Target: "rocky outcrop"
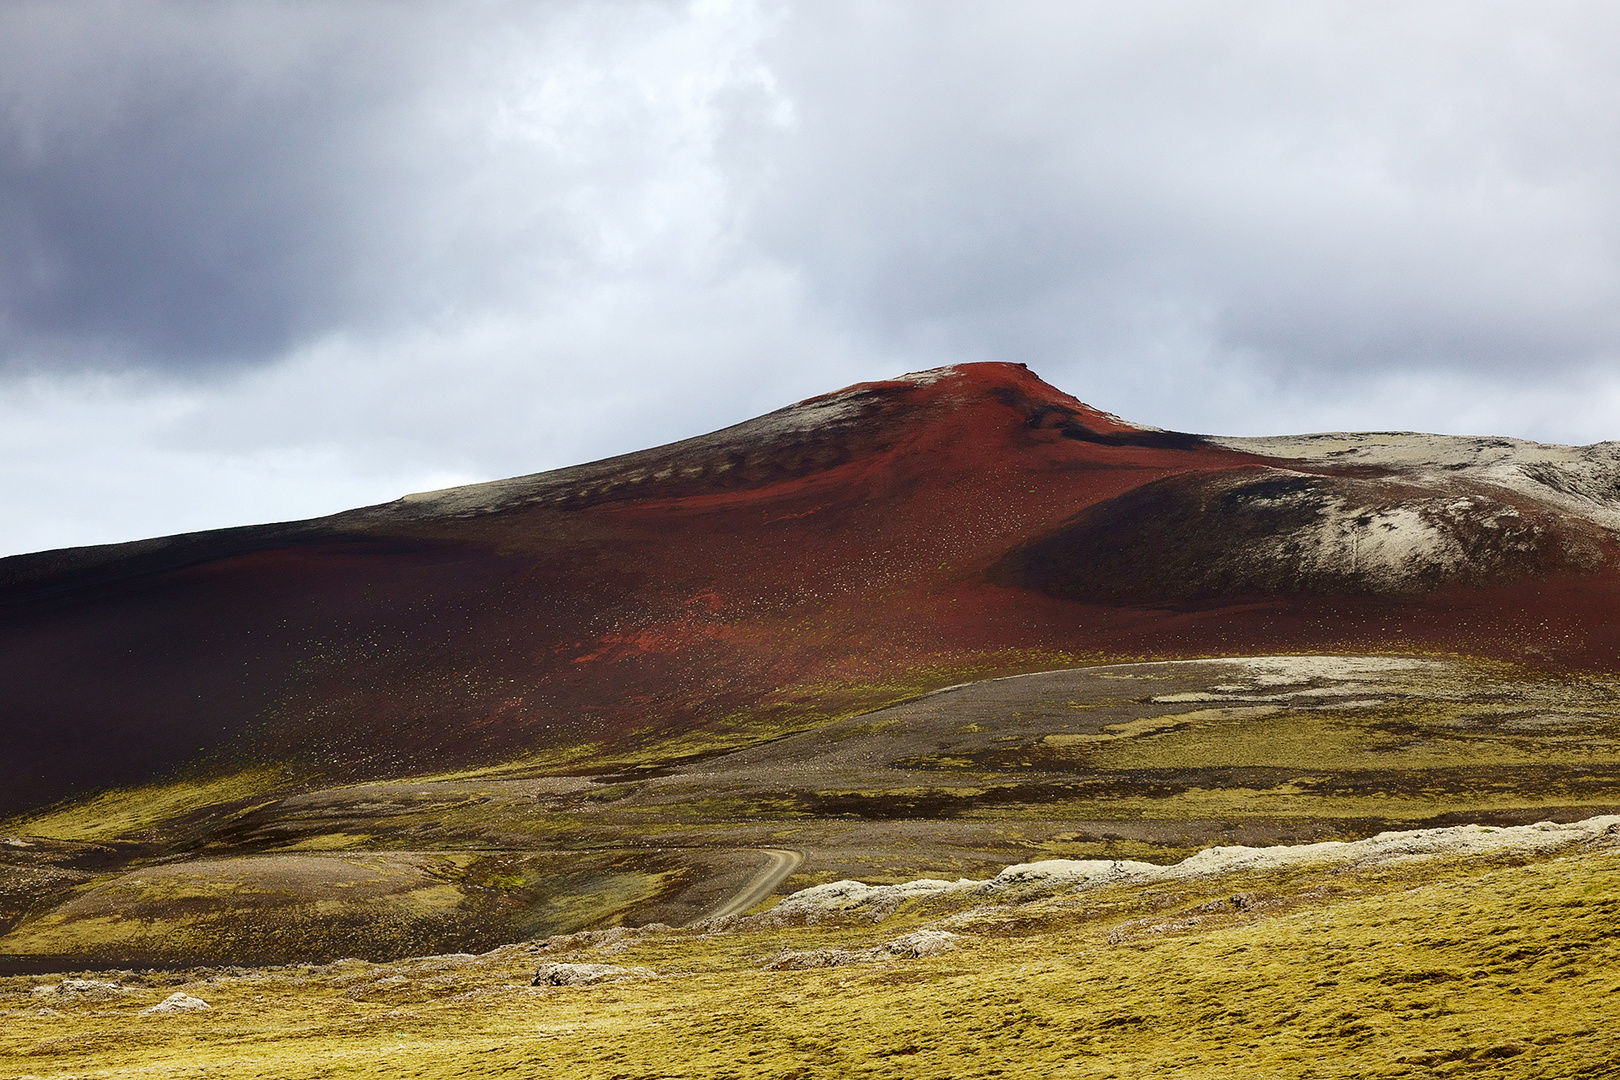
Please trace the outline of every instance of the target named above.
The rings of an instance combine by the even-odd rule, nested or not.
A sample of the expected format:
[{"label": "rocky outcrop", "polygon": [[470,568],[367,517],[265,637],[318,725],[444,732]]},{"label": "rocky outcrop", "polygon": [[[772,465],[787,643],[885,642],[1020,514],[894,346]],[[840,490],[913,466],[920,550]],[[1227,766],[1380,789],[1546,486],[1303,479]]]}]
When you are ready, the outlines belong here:
[{"label": "rocky outcrop", "polygon": [[163,1001],[139,1012],[146,1015],[161,1014],[175,1014],[211,1011],[212,1006],[202,999],[182,992],[175,992]]},{"label": "rocky outcrop", "polygon": [[36,987],[32,992],[33,997],[46,1004],[67,1003],[98,1003],[118,1000],[130,991],[118,983],[104,980],[77,978],[70,978],[51,985]]},{"label": "rocky outcrop", "polygon": [[760,966],[766,970],[808,970],[893,959],[910,959],[934,956],[952,950],[960,944],[961,938],[952,932],[935,929],[922,929],[879,946],[856,950],[825,948],[797,951],[784,948],[766,959]]},{"label": "rocky outcrop", "polygon": [[896,885],[869,885],[854,881],[839,881],[802,890],[785,898],[778,906],[747,921],[759,927],[802,925],[848,920],[881,922],[910,900],[960,898],[1012,904],[1068,891],[1095,889],[1111,885],[1145,885],[1216,878],[1228,874],[1303,869],[1361,869],[1437,859],[1544,858],[1563,852],[1600,846],[1620,848],[1620,815],[1606,815],[1566,824],[1547,822],[1523,826],[1497,827],[1470,825],[1436,829],[1386,832],[1364,840],[1264,847],[1223,846],[1206,849],[1176,864],[1166,866],[1131,860],[1047,860],[1010,866],[991,879],[946,881],[930,878]]},{"label": "rocky outcrop", "polygon": [[582,986],[602,982],[655,977],[656,973],[646,967],[627,967],[605,964],[550,962],[540,965],[531,985],[536,986]]}]

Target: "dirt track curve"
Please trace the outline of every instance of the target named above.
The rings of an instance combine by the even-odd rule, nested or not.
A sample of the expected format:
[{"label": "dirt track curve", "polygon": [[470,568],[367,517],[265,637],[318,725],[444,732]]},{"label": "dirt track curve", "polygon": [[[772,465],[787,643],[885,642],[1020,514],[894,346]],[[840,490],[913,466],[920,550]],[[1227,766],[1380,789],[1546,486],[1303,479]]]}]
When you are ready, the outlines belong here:
[{"label": "dirt track curve", "polygon": [[750,878],[733,897],[694,922],[745,912],[764,900],[778,883],[802,864],[805,856],[799,851],[787,849],[759,849],[770,858],[768,864]]}]

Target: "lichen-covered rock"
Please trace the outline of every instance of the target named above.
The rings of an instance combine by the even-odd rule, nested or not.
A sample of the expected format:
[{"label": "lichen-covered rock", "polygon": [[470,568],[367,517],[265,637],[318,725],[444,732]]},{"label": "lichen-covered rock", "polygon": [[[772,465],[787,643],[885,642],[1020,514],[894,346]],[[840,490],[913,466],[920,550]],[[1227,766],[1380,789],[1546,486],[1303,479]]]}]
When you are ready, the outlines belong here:
[{"label": "lichen-covered rock", "polygon": [[879,946],[857,950],[826,948],[798,951],[785,948],[766,958],[761,965],[765,970],[809,970],[899,958],[919,958],[937,955],[958,946],[962,940],[958,935],[946,931],[922,929]]},{"label": "lichen-covered rock", "polygon": [[842,880],[801,890],[786,897],[774,908],[746,919],[747,925],[765,928],[798,925],[808,925],[837,918],[842,915],[857,915],[874,922],[880,922],[908,900],[948,894],[984,883],[965,879],[954,882],[936,879],[924,879],[910,882],[888,885],[873,885],[851,880]]},{"label": "lichen-covered rock", "polygon": [[1071,890],[1200,880],[1235,873],[1341,866],[1357,868],[1439,859],[1547,856],[1564,851],[1620,847],[1620,815],[1605,815],[1570,823],[1541,822],[1533,825],[1499,827],[1472,825],[1381,833],[1368,839],[1261,847],[1222,846],[1205,849],[1175,864],[1167,866],[1129,860],[1047,860],[1010,866],[989,880],[922,880],[892,885],[870,885],[854,881],[840,881],[801,890],[784,898],[777,907],[742,922],[752,928],[773,928],[836,921],[882,921],[908,900],[923,898],[989,899],[1002,904],[1017,904]]},{"label": "lichen-covered rock", "polygon": [[92,979],[64,979],[53,985],[36,987],[32,992],[33,997],[52,1002],[102,1002],[114,1000],[128,993],[127,989],[115,982]]},{"label": "lichen-covered rock", "polygon": [[553,962],[540,965],[531,986],[565,986],[588,985],[604,981],[654,977],[656,973],[650,969],[642,967],[629,968],[615,965]]},{"label": "lichen-covered rock", "polygon": [[764,970],[789,971],[820,969],[876,960],[876,950],[850,950],[827,948],[797,951],[785,948],[765,959],[761,966]]},{"label": "lichen-covered rock", "polygon": [[139,1011],[143,1014],[173,1014],[209,1011],[213,1008],[204,1000],[182,992],[176,992],[160,1003]]},{"label": "lichen-covered rock", "polygon": [[1128,860],[1073,860],[1055,859],[1009,866],[988,882],[979,885],[982,892],[1011,892],[1015,894],[1027,891],[1045,893],[1076,887],[1090,887],[1132,880],[1160,873],[1164,868],[1154,864]]},{"label": "lichen-covered rock", "polygon": [[593,948],[605,950],[612,948],[623,951],[621,947],[628,947],[635,942],[648,937],[665,935],[673,932],[673,928],[663,923],[652,923],[638,927],[614,927],[602,930],[586,930],[564,935],[554,935],[536,943],[540,951],[553,953],[562,952],[572,952]]},{"label": "lichen-covered rock", "polygon": [[930,929],[922,929],[895,939],[882,947],[884,951],[894,956],[914,958],[923,958],[937,955],[958,947],[962,940],[959,935],[946,931]]}]

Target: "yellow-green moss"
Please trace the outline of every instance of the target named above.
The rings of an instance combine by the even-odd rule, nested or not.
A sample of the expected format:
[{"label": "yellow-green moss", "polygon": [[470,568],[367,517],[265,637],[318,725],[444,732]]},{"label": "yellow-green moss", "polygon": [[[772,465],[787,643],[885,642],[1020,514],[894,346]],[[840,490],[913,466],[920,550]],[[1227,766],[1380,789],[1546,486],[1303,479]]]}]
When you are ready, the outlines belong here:
[{"label": "yellow-green moss", "polygon": [[[905,910],[885,924],[709,935],[673,934],[565,954],[568,959],[649,966],[663,977],[575,988],[529,988],[536,954],[514,948],[471,962],[412,961],[146,982],[122,1000],[39,1015],[27,991],[42,979],[1,979],[0,1063],[6,1073],[44,1078],[152,1076],[299,1079],[342,1075],[799,1078],[1170,1077],[1188,1080],[1468,1076],[1586,1078],[1620,1071],[1620,1034],[1611,1021],[1619,977],[1620,856],[1598,851],[1518,867],[1440,863],[1347,874],[1295,872],[1147,890],[1113,889],[984,912],[962,925],[963,947],[931,959],[879,961],[801,972],[761,970],[761,959],[780,948],[861,947],[904,933],[927,916]],[[161,1018],[136,1014],[179,988],[210,1001],[212,1012]],[[1240,887],[1274,898],[1275,910],[1234,911],[1218,901]],[[1222,909],[1180,929],[1189,911]]]},{"label": "yellow-green moss", "polygon": [[55,807],[40,814],[3,823],[3,828],[9,833],[62,840],[106,840],[132,835],[165,822],[213,807],[255,798],[289,786],[290,777],[278,768],[253,768],[221,776],[183,780],[110,791]]}]

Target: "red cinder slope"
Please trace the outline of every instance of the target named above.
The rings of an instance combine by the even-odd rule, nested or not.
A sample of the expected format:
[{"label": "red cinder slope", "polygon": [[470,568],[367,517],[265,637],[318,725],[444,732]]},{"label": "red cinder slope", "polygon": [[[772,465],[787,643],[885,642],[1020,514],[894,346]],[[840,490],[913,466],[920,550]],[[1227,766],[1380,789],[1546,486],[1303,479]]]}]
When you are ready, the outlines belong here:
[{"label": "red cinder slope", "polygon": [[1131,426],[1051,387],[1019,365],[978,363],[852,387],[710,435],[578,468],[424,495],[320,520],[0,561],[0,730],[15,765],[0,789],[0,810],[28,807],[78,791],[141,780],[208,754],[296,757],[339,775],[383,774],[512,756],[566,742],[713,724],[740,711],[814,699],[851,683],[945,684],[973,674],[1045,668],[1089,656],[1184,656],[1278,650],[1438,648],[1588,667],[1614,666],[1620,592],[1607,519],[1578,498],[1507,484],[1483,467],[1428,475],[1399,455],[1346,463],[1342,449],[1240,444]]}]

